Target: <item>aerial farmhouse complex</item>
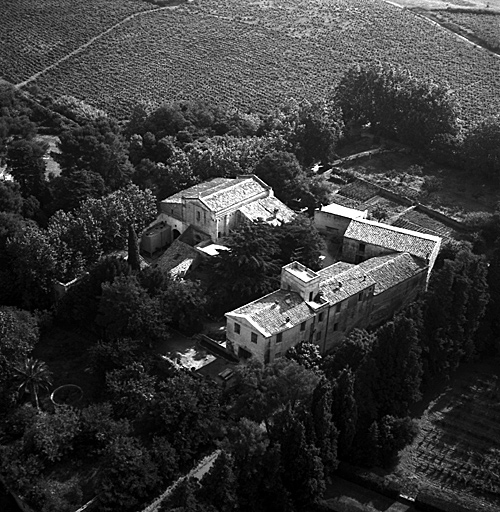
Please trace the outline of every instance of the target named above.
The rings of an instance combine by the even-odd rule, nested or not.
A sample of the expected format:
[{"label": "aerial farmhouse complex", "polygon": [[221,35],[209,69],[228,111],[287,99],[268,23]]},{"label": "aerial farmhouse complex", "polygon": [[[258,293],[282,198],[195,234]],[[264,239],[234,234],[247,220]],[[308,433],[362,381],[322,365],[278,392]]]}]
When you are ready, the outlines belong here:
[{"label": "aerial farmhouse complex", "polygon": [[396,311],[413,300],[426,288],[428,279],[441,245],[440,237],[399,228],[365,219],[367,213],[331,205],[316,212],[315,220],[319,231],[327,236],[333,234],[341,244],[339,261],[316,272],[295,261],[282,268],[280,289],[226,314],[227,324],[227,348],[240,358],[253,357],[264,363],[272,362],[283,355],[290,348],[304,341],[316,343],[323,354],[334,348],[352,329],[379,325]]}]

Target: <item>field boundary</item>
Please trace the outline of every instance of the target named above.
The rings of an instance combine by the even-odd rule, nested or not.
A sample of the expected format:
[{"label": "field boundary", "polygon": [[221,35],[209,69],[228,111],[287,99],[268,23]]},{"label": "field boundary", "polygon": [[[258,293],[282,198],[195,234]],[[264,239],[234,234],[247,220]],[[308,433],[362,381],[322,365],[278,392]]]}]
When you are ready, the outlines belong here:
[{"label": "field boundary", "polygon": [[[411,12],[416,16],[421,18],[434,25],[454,35],[459,39],[479,49],[481,49],[498,58],[500,58],[500,52],[491,49],[478,37],[469,37],[466,32],[459,29],[455,29],[445,22],[441,22],[433,17],[433,12],[438,10],[428,10],[421,8],[410,8],[390,0],[382,0],[385,2],[401,9],[405,9]],[[446,9],[441,9],[445,12],[446,12]],[[492,13],[497,15],[500,13]]]},{"label": "field boundary", "polygon": [[169,5],[135,13],[128,16],[110,27],[109,28],[93,37],[88,41],[79,47],[40,71],[29,77],[25,80],[14,85],[17,88],[22,88],[34,81],[44,74],[60,65],[62,63],[76,55],[81,53],[95,42],[127,22],[140,16],[166,10],[175,10],[179,5]]}]

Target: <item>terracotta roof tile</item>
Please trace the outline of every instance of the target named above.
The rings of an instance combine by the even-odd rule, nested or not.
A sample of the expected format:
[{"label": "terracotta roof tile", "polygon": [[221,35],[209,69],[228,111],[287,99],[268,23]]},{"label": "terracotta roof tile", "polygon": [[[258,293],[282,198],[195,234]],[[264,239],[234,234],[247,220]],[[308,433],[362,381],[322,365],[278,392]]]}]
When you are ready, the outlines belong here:
[{"label": "terracotta roof tile", "polygon": [[251,178],[243,179],[232,180],[232,184],[227,184],[211,191],[209,191],[201,196],[201,200],[206,204],[209,209],[216,213],[231,207],[250,197],[257,195],[260,193],[265,192],[266,189],[258,182]]},{"label": "terracotta roof tile", "polygon": [[374,294],[377,295],[398,284],[418,274],[426,269],[426,265],[420,260],[407,253],[393,253],[395,254],[386,255],[369,259],[359,264],[358,267],[374,280],[376,284]]},{"label": "terracotta roof tile", "polygon": [[423,259],[427,259],[441,239],[435,236],[408,230],[372,221],[364,220],[351,220],[345,232],[344,237],[368,244],[379,246],[389,249],[396,252],[407,252]]},{"label": "terracotta roof tile", "polygon": [[164,203],[181,203],[183,197],[189,197],[194,198],[204,194],[210,193],[223,187],[231,184],[236,180],[228,178],[214,178],[214,179],[200,183],[189,188],[178,192],[161,201]]},{"label": "terracotta roof tile", "polygon": [[173,276],[182,276],[187,272],[196,258],[200,257],[198,253],[194,248],[183,242],[177,239],[176,239],[157,261],[156,265],[164,271],[169,273]]},{"label": "terracotta roof tile", "polygon": [[247,204],[239,208],[240,212],[249,220],[254,221],[261,219],[271,224],[275,223],[290,222],[296,214],[294,212],[274,196],[268,196]]},{"label": "terracotta roof tile", "polygon": [[284,290],[278,290],[267,295],[228,313],[228,315],[235,316],[241,315],[246,317],[257,327],[264,336],[268,337],[290,328],[295,325],[299,324],[314,316],[314,313],[304,300],[297,293]]},{"label": "terracotta roof tile", "polygon": [[354,295],[375,284],[375,281],[357,266],[353,266],[326,279],[320,283],[320,289],[322,297],[327,300],[330,304],[335,304],[349,298]]}]

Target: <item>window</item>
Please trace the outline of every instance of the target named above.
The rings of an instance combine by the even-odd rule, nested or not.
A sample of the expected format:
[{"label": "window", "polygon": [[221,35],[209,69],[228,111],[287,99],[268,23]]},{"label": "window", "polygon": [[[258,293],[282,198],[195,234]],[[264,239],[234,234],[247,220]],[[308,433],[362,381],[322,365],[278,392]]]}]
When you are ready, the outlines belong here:
[{"label": "window", "polygon": [[201,217],[201,215],[199,211],[197,211],[196,214],[196,220],[199,221],[200,221]]},{"label": "window", "polygon": [[358,295],[358,301],[362,301],[363,299],[363,292],[360,292]]},{"label": "window", "polygon": [[362,243],[360,243],[359,246],[359,252],[364,253],[366,248],[366,244]]},{"label": "window", "polygon": [[306,322],[305,321],[301,323],[300,326],[300,331],[304,331],[306,326]]},{"label": "window", "polygon": [[310,292],[309,295],[309,301],[312,301],[313,299],[313,292]]},{"label": "window", "polygon": [[276,343],[281,343],[282,341],[282,333],[278,333],[276,336]]},{"label": "window", "polygon": [[318,319],[319,322],[322,322],[323,320],[324,313],[323,312],[319,314]]},{"label": "window", "polygon": [[234,331],[236,334],[240,334],[240,324],[236,323],[234,325]]},{"label": "window", "polygon": [[337,313],[341,311],[341,303],[338,303],[336,306],[336,310],[335,310]]},{"label": "window", "polygon": [[321,331],[318,331],[316,334],[316,341],[320,341],[321,337]]},{"label": "window", "polygon": [[204,210],[204,222],[206,225],[206,213]]},{"label": "window", "polygon": [[339,324],[337,323],[335,323],[333,327],[334,332],[335,331],[338,331]]},{"label": "window", "polygon": [[256,333],[252,332],[251,335],[251,342],[253,343],[257,343],[258,335]]}]

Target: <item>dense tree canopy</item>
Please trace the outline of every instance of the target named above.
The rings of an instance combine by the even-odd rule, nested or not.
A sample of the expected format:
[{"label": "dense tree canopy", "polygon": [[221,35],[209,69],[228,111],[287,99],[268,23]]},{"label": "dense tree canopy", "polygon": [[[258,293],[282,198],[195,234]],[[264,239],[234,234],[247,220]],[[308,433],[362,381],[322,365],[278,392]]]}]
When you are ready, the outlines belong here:
[{"label": "dense tree canopy", "polygon": [[460,111],[457,99],[449,88],[430,81],[412,76],[409,71],[385,64],[353,67],[344,75],[336,89],[335,97],[344,114],[345,122],[369,123],[375,132],[393,138],[418,149],[424,149],[430,147],[437,137],[447,134],[454,135],[460,130],[458,122]]}]

